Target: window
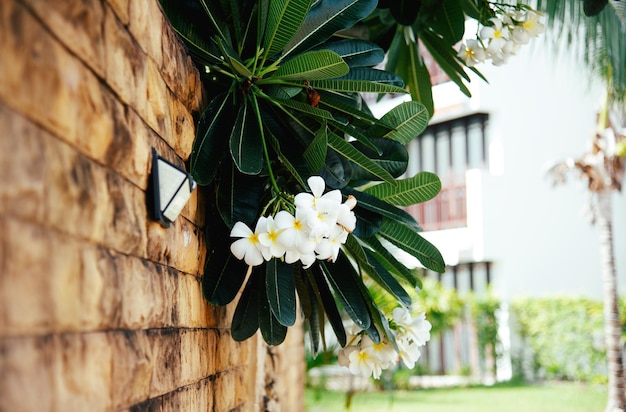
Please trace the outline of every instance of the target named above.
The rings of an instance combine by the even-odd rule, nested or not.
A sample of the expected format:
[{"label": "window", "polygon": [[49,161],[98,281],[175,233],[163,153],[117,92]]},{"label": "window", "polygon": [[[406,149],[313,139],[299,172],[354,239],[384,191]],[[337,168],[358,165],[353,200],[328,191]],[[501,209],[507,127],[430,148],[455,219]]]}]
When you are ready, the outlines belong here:
[{"label": "window", "polygon": [[416,139],[407,146],[410,156],[407,171],[408,175],[412,176],[421,171],[428,171],[436,173],[442,181],[442,190],[436,198],[428,202],[408,207],[407,211],[413,215],[426,230],[439,230],[466,226],[467,215],[465,173],[468,169],[483,168],[487,165],[486,130],[488,115],[483,113],[477,113],[471,115],[431,125]]}]

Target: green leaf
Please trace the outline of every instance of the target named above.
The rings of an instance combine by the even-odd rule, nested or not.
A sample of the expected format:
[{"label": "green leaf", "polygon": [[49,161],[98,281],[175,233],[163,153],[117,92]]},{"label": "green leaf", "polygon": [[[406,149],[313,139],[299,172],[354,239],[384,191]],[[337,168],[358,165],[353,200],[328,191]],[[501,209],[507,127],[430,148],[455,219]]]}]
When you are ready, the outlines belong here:
[{"label": "green leaf", "polygon": [[231,336],[236,341],[243,341],[253,336],[259,328],[259,318],[258,314],[259,298],[258,286],[260,277],[256,270],[253,270],[243,291],[233,315],[231,327]]},{"label": "green leaf", "polygon": [[398,247],[404,250],[415,257],[427,268],[440,273],[445,272],[445,263],[441,254],[434,246],[415,231],[400,223],[387,219],[383,219],[383,223],[379,232],[380,235]]},{"label": "green leaf", "polygon": [[319,120],[333,120],[331,113],[326,110],[321,109],[317,108],[305,103],[293,100],[281,99],[272,99],[271,101],[276,105],[290,108],[306,114],[310,116]]},{"label": "green leaf", "polygon": [[279,259],[273,257],[266,265],[266,291],[271,310],[275,317],[281,325],[287,326],[291,326],[295,324],[296,316],[296,304],[295,287],[294,272],[291,266]]},{"label": "green leaf", "polygon": [[[283,63],[270,79],[272,81],[278,79],[301,80],[319,80],[340,77],[348,73],[350,69],[341,57],[336,53],[329,50],[321,50],[317,51],[312,51],[300,54],[289,60]],[[258,83],[263,85],[263,79]]]},{"label": "green leaf", "polygon": [[328,133],[328,146],[350,161],[355,163],[364,169],[378,177],[392,184],[395,182],[394,178],[384,169],[359,151],[352,145],[334,133]]},{"label": "green leaf", "polygon": [[432,118],[434,111],[434,103],[432,95],[432,86],[430,76],[423,58],[419,53],[418,43],[412,42],[406,43],[404,36],[403,31],[397,30],[389,49],[389,57],[386,69],[395,72],[403,78],[409,89],[412,99],[423,104]]},{"label": "green leaf", "polygon": [[465,29],[465,16],[460,0],[442,0],[442,6],[438,8],[429,21],[432,29],[437,33],[451,46],[452,46],[459,42],[463,37]]},{"label": "green leaf", "polygon": [[[368,141],[376,147],[377,151],[371,150],[369,146],[364,146],[360,140],[352,143],[357,149],[370,158],[376,163],[386,170],[395,178],[401,176],[407,169],[409,157],[406,147],[402,144],[393,140],[387,139],[373,138]],[[350,186],[359,186],[379,179],[375,176],[360,168],[355,166],[352,173]]]},{"label": "green leaf", "polygon": [[337,53],[345,62],[350,68],[361,67],[371,67],[376,65],[383,61],[385,53],[378,45],[364,40],[352,39],[345,39],[337,41],[324,43],[321,47],[327,50],[331,50]]},{"label": "green leaf", "polygon": [[328,264],[324,262],[320,262],[320,266],[325,276],[331,285],[343,307],[356,325],[363,329],[367,329],[371,324],[371,318],[369,313],[367,304],[359,289],[359,283],[362,282],[354,270],[351,264],[341,251],[335,263]]},{"label": "green leaf", "polygon": [[344,29],[351,27],[357,22],[368,16],[375,8],[377,4],[377,0],[320,0],[315,2],[302,24],[289,43],[285,48],[285,55],[292,53],[305,51],[327,40],[338,31]]},{"label": "green leaf", "polygon": [[264,193],[267,179],[256,176],[245,175],[237,172],[233,162],[224,162],[220,170],[220,178],[217,185],[216,204],[218,211],[223,222],[230,228],[238,221],[242,221],[250,227],[253,227],[258,217],[260,210],[261,199]]},{"label": "green leaf", "polygon": [[244,103],[240,108],[230,136],[230,150],[232,159],[240,172],[251,175],[256,175],[260,173],[263,165],[263,150],[261,133],[255,111],[252,104],[245,98]]},{"label": "green leaf", "polygon": [[361,240],[371,248],[368,252],[385,268],[394,275],[405,279],[413,288],[421,284],[412,271],[405,266],[394,257],[381,243],[375,236],[370,238],[364,239]]},{"label": "green leaf", "polygon": [[397,185],[391,185],[387,183],[381,183],[367,188],[365,192],[389,203],[400,206],[408,206],[419,203],[425,202],[435,197],[441,191],[441,182],[439,178],[436,174],[429,172],[421,172],[410,178],[397,180]]},{"label": "green leaf", "polygon": [[356,127],[370,127],[376,125],[378,125],[384,129],[384,133],[392,129],[378,119],[364,111],[359,107],[354,107],[346,103],[338,98],[327,92],[322,92],[320,101],[319,106],[328,110],[334,113],[338,113],[347,117],[352,125]]},{"label": "green leaf", "polygon": [[324,124],[323,127],[320,127],[313,141],[306,149],[303,154],[303,156],[309,166],[311,172],[316,173],[320,171],[324,166],[327,152],[328,140],[326,128]]},{"label": "green leaf", "polygon": [[229,122],[232,118],[232,109],[230,96],[227,94],[220,94],[213,99],[204,111],[198,124],[196,138],[195,138],[190,159],[190,165],[191,175],[198,184],[203,185],[208,185],[214,178],[220,165],[227,144],[227,140],[223,133],[223,129]]},{"label": "green leaf", "polygon": [[409,101],[400,104],[392,109],[380,119],[394,129],[385,136],[386,137],[404,144],[408,143],[422,133],[427,126],[429,118],[429,114],[422,103],[414,101]]},{"label": "green leaf", "polygon": [[368,148],[376,154],[372,155],[368,157],[378,156],[382,155],[382,151],[373,143],[369,137],[368,137],[358,129],[351,124],[345,125],[336,121],[329,123],[336,129],[344,133],[346,137],[350,137],[356,139],[363,146]]},{"label": "green leaf", "polygon": [[204,268],[204,274],[202,280],[203,293],[206,299],[211,303],[215,305],[226,305],[232,301],[241,287],[244,281],[248,267],[244,262],[237,259],[231,254],[226,246],[222,249],[213,251],[207,258]]},{"label": "green leaf", "polygon": [[280,52],[293,36],[301,25],[306,16],[309,11],[311,0],[271,0],[269,8],[263,42],[263,47],[265,50],[265,56],[270,57],[275,55]]},{"label": "green leaf", "polygon": [[325,80],[311,81],[310,86],[317,90],[327,90],[337,92],[355,92],[378,93],[397,93],[404,94],[408,92],[405,89],[391,84],[377,83],[372,81],[364,80],[336,79]]},{"label": "green leaf", "polygon": [[393,220],[400,222],[415,231],[421,231],[422,229],[412,216],[403,210],[386,202],[366,193],[347,187],[342,190],[347,195],[351,194],[357,198],[357,207],[361,207],[365,209],[379,214]]},{"label": "green leaf", "polygon": [[249,79],[253,77],[253,73],[245,66],[241,60],[240,56],[235,52],[231,46],[218,38],[217,43],[221,51],[225,55],[233,69],[242,76]]},{"label": "green leaf", "polygon": [[[310,284],[315,293],[316,297],[324,309],[324,311],[340,345],[343,347],[346,345],[346,334],[343,325],[343,321],[331,292],[328,284],[322,272],[321,268],[317,265],[313,265],[311,268],[306,270],[307,276]],[[323,333],[323,327],[321,327],[319,331]]]},{"label": "green leaf", "polygon": [[192,23],[191,15],[203,12],[201,10],[191,9],[181,6],[180,0],[160,0],[164,12],[170,21],[176,32],[183,40],[194,60],[206,65],[218,64],[222,63],[216,46],[208,40],[209,38],[205,33],[199,30],[197,26]]},{"label": "green leaf", "polygon": [[257,310],[258,322],[264,341],[269,345],[279,345],[284,341],[287,331],[287,327],[281,324],[274,315],[270,305],[269,298],[266,292],[267,289],[264,284],[262,276],[257,285],[259,297]]},{"label": "green leaf", "polygon": [[229,32],[224,30],[227,26],[215,11],[215,7],[209,7],[209,0],[198,0],[207,16],[211,22],[214,30],[217,32],[218,36],[229,43],[230,43],[230,36]]},{"label": "green leaf", "polygon": [[365,267],[366,273],[384,289],[394,297],[399,302],[405,306],[410,307],[412,302],[411,298],[404,288],[402,286],[391,274],[384,266],[381,262],[379,262],[374,254],[368,251],[366,251],[368,263],[370,263],[370,267]]},{"label": "green leaf", "polygon": [[463,82],[464,79],[469,82],[470,78],[464,70],[457,59],[455,50],[449,45],[434,33],[428,30],[425,30],[419,33],[420,38],[437,63],[446,74],[459,88],[467,97],[471,97],[471,93],[467,87]]}]

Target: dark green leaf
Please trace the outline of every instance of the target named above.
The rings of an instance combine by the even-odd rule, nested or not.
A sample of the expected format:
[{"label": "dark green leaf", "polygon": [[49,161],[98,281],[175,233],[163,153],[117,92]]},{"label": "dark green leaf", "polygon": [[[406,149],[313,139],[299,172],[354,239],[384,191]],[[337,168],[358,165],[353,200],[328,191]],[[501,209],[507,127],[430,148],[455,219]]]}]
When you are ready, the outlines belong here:
[{"label": "dark green leaf", "polygon": [[230,136],[230,150],[232,159],[240,172],[251,175],[256,175],[260,173],[263,165],[263,153],[262,138],[257,117],[253,105],[245,98],[244,103],[240,108]]},{"label": "dark green leaf", "polygon": [[287,327],[281,324],[274,315],[270,306],[269,298],[266,292],[265,280],[263,276],[261,276],[257,285],[259,297],[258,306],[258,322],[264,341],[269,345],[275,346],[283,342],[286,336],[287,331]]},{"label": "dark green leaf", "polygon": [[346,345],[346,334],[343,325],[343,321],[340,314],[327,282],[319,266],[314,264],[311,268],[306,270],[307,276],[311,286],[324,309],[324,311],[340,345],[343,347]]},{"label": "dark green leaf", "polygon": [[319,129],[313,141],[306,149],[302,155],[307,162],[311,171],[315,173],[319,172],[325,164],[328,140],[327,138],[326,127],[324,126]]},{"label": "dark green leaf", "polygon": [[421,236],[415,231],[400,223],[387,219],[383,219],[383,223],[379,232],[379,234],[393,244],[417,258],[423,266],[431,270],[441,273],[445,272],[445,263],[441,254],[436,247]]},{"label": "dark green leaf", "polygon": [[232,118],[232,103],[229,95],[225,94],[221,94],[212,100],[204,111],[198,124],[196,137],[194,141],[190,162],[191,175],[198,184],[203,185],[209,184],[215,176],[222,160],[227,146],[227,139],[223,132],[223,128],[228,125]]},{"label": "dark green leaf", "polygon": [[259,278],[259,274],[253,270],[243,291],[232,318],[231,333],[232,338],[236,341],[243,341],[253,336],[259,327],[259,318],[258,314],[259,298],[259,292],[258,288]]},{"label": "dark green leaf", "polygon": [[305,51],[327,40],[338,31],[344,29],[351,27],[357,22],[370,14],[376,8],[377,0],[320,0],[315,2],[299,29],[285,48],[285,54]]},{"label": "dark green leaf", "polygon": [[270,57],[280,52],[293,36],[301,25],[309,10],[311,0],[272,0],[270,2],[263,42],[263,47],[265,50],[265,56]]},{"label": "dark green leaf", "polygon": [[244,175],[237,172],[235,166],[230,162],[225,162],[222,166],[220,172],[220,177],[217,188],[216,202],[219,213],[224,223],[230,228],[238,221],[242,221],[252,228],[259,215],[259,207],[266,184],[268,178],[262,178],[255,176]]},{"label": "dark green leaf", "polygon": [[336,262],[332,263],[319,262],[324,274],[332,286],[335,293],[344,308],[350,317],[360,328],[365,329],[369,328],[371,321],[367,303],[358,286],[362,283],[351,264],[344,254],[340,252]]},{"label": "dark green leaf", "polygon": [[453,46],[463,38],[465,27],[465,15],[461,3],[466,0],[443,0],[442,7],[439,7],[432,15],[431,19],[429,20],[431,28],[437,33],[451,46]]},{"label": "dark green leaf", "polygon": [[[376,146],[377,150],[380,154],[370,149],[369,146],[364,146],[360,141],[352,143],[355,148],[371,159],[377,164],[387,171],[396,179],[406,171],[408,164],[408,154],[405,145],[393,140],[388,139],[372,138],[369,142]],[[350,185],[354,187],[368,182],[379,180],[376,176],[355,165],[353,169],[352,179]]]},{"label": "dark green leaf", "polygon": [[241,287],[244,281],[248,267],[244,262],[235,258],[226,246],[212,252],[207,258],[204,268],[204,274],[202,280],[203,293],[206,299],[211,303],[215,305],[226,305],[232,301]]},{"label": "dark green leaf", "polygon": [[457,59],[455,50],[449,45],[434,33],[428,30],[423,30],[419,35],[420,38],[437,63],[446,74],[459,88],[466,96],[471,97],[471,93],[463,81],[464,78],[468,82],[471,80]]},{"label": "dark green leaf", "polygon": [[372,269],[365,267],[367,274],[385,290],[396,298],[396,300],[405,306],[410,307],[412,302],[410,297],[406,291],[384,266],[383,264],[379,262],[374,254],[370,251],[366,251],[368,260]]},{"label": "dark green leaf", "polygon": [[295,324],[296,316],[296,304],[295,287],[294,272],[292,267],[279,259],[273,257],[266,265],[266,290],[268,299],[272,312],[279,323],[285,326],[291,326]]},{"label": "dark green leaf", "polygon": [[[338,54],[333,51],[327,50],[320,50],[316,51],[312,51],[300,54],[282,64],[279,68],[271,77],[269,81],[275,81],[276,79],[295,80],[316,80],[329,79],[344,76],[350,70],[348,66]],[[263,80],[258,82],[263,85]]]},{"label": "dark green leaf", "polygon": [[378,45],[367,41],[354,39],[346,39],[337,41],[325,43],[318,47],[325,49],[335,51],[351,68],[360,67],[371,67],[376,65],[383,61],[385,53]]},{"label": "dark green leaf", "polygon": [[369,237],[371,238],[361,239],[372,249],[367,252],[370,254],[385,268],[396,276],[403,278],[408,281],[411,286],[414,287],[421,285],[418,278],[414,274],[414,273],[395,258],[380,242],[376,237]]},{"label": "dark green leaf", "polygon": [[354,146],[332,132],[328,134],[328,145],[330,147],[348,160],[354,163],[383,180],[393,185],[395,181],[391,174],[355,148]]}]

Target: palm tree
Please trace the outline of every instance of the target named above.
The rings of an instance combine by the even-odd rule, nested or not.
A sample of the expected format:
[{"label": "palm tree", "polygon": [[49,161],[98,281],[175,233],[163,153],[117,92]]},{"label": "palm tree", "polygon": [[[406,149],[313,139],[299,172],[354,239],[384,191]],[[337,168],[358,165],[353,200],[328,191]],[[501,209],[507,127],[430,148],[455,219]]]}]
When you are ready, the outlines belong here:
[{"label": "palm tree", "polygon": [[609,412],[626,410],[623,352],[620,340],[622,331],[619,321],[616,269],[614,259],[614,251],[612,223],[612,192],[621,191],[626,163],[624,152],[626,145],[626,126],[623,108],[615,104],[610,111],[608,103],[598,116],[598,129],[594,137],[589,151],[577,159],[569,159],[552,166],[547,173],[555,184],[564,182],[568,171],[577,170],[580,176],[587,181],[590,195],[590,208],[592,221],[598,229],[601,259],[604,300],[605,341],[607,354],[609,382],[608,399],[605,411]]},{"label": "palm tree", "polygon": [[612,228],[612,192],[621,190],[624,175],[626,139],[626,108],[624,104],[626,93],[626,6],[623,1],[609,0],[573,0],[567,1],[537,0],[537,9],[546,13],[548,26],[553,34],[564,36],[568,42],[581,47],[567,48],[579,51],[585,64],[605,81],[607,100],[598,117],[598,129],[594,137],[589,152],[577,159],[571,159],[553,166],[549,172],[555,183],[563,183],[567,171],[574,169],[579,171],[582,178],[587,180],[590,196],[591,216],[598,228],[601,258],[604,299],[604,316],[609,382],[608,400],[605,412],[626,411],[624,369],[618,306],[617,285]]}]

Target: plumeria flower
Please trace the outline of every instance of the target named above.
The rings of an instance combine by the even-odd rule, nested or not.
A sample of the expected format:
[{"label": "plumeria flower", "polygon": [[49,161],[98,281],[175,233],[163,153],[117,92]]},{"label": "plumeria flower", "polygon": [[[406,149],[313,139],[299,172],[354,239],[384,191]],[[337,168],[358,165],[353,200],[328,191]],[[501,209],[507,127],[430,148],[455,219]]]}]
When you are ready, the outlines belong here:
[{"label": "plumeria flower", "polygon": [[341,245],[345,243],[347,239],[348,233],[339,226],[335,225],[330,234],[329,237],[322,238],[316,243],[315,250],[317,254],[317,258],[323,260],[328,260],[335,262],[338,256]]},{"label": "plumeria flower", "polygon": [[264,221],[265,226],[259,234],[259,242],[263,247],[261,251],[266,261],[268,261],[273,257],[282,257],[285,253],[286,249],[278,240],[281,231],[276,227],[273,216],[268,216]]},{"label": "plumeria flower", "polygon": [[489,44],[486,50],[490,53],[495,53],[502,49],[505,45],[506,41],[509,37],[509,30],[507,26],[503,25],[503,21],[497,18],[491,18],[492,26],[486,26],[481,29],[480,33],[480,37],[484,40],[488,40]]},{"label": "plumeria flower", "polygon": [[341,195],[340,191],[336,190],[323,194],[325,187],[325,183],[322,177],[318,176],[312,176],[306,181],[311,189],[312,194],[304,192],[296,195],[294,201],[296,208],[311,209],[316,209],[320,199],[324,199],[333,203],[341,203]]},{"label": "plumeria flower", "polygon": [[355,229],[356,225],[356,216],[352,211],[356,205],[356,199],[354,196],[350,195],[344,203],[340,205],[337,217],[337,224],[341,226],[344,230],[350,233]]},{"label": "plumeria flower", "polygon": [[[231,251],[235,257],[241,260],[243,259],[245,263],[251,266],[257,266],[264,262],[263,256],[258,246],[260,245],[259,240],[259,235],[253,232],[247,225],[242,222],[237,222],[233,227],[230,234],[231,237],[241,238],[231,244]],[[259,228],[259,224],[257,224],[257,228]]]},{"label": "plumeria flower", "polygon": [[281,232],[278,236],[278,241],[285,249],[285,259],[286,263],[293,263],[301,259],[301,255],[311,255],[315,261],[315,242],[310,238],[305,226],[303,219],[303,211],[300,209],[296,209],[295,216],[286,211],[281,211],[275,216],[274,221],[276,228]]},{"label": "plumeria flower", "polygon": [[405,337],[400,337],[396,339],[399,350],[399,356],[400,358],[407,368],[412,369],[419,358],[420,358],[421,354],[419,347],[416,343]]},{"label": "plumeria flower", "polygon": [[388,369],[391,365],[395,364],[398,358],[398,354],[391,344],[385,339],[382,339],[381,342],[377,343],[371,340],[368,336],[364,336],[361,342],[361,347],[367,348],[371,348],[374,355],[378,359],[380,364],[383,369]]},{"label": "plumeria flower", "polygon": [[457,55],[468,67],[472,67],[486,59],[486,53],[483,47],[479,41],[474,39],[469,39],[463,44],[462,44]]},{"label": "plumeria flower", "polygon": [[382,367],[379,359],[371,352],[373,352],[371,348],[366,348],[360,347],[359,349],[352,351],[348,357],[349,361],[349,368],[352,373],[356,375],[360,375],[366,377],[372,376],[376,379],[379,379],[382,372]]}]

